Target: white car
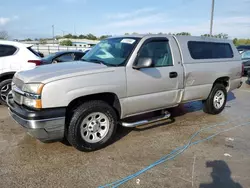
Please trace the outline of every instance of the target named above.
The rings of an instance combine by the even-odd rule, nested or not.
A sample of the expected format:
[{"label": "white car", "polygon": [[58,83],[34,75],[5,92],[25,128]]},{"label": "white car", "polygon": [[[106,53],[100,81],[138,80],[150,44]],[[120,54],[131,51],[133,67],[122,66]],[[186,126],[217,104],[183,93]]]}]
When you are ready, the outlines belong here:
[{"label": "white car", "polygon": [[35,67],[41,63],[41,59],[37,53],[33,50],[31,49],[32,45],[28,44],[23,44],[18,42],[12,41],[0,40],[0,104],[6,105],[6,99],[7,95],[11,89],[11,86],[12,78],[16,72],[23,70],[27,70],[35,68]]}]

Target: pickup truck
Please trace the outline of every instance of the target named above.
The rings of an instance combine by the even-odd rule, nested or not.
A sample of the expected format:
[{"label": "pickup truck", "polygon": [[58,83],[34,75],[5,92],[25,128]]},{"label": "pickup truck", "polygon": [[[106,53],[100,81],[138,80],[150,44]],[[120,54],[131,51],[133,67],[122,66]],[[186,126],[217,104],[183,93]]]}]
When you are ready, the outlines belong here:
[{"label": "pickup truck", "polygon": [[[204,111],[209,114],[219,114],[225,107],[228,92],[241,86],[242,66],[241,58],[232,41],[212,38],[185,36],[157,35],[134,35],[130,36],[111,37],[100,42],[87,53],[80,61],[41,66],[32,70],[17,72],[13,79],[11,92],[8,96],[9,111],[13,119],[26,129],[29,134],[43,142],[56,140],[67,139],[72,146],[81,151],[93,151],[107,146],[114,137],[118,126],[133,127],[169,118],[170,114],[163,110],[191,101],[199,100],[204,102]],[[164,111],[164,113],[150,119],[134,122],[127,122],[126,118],[154,111]]]}]

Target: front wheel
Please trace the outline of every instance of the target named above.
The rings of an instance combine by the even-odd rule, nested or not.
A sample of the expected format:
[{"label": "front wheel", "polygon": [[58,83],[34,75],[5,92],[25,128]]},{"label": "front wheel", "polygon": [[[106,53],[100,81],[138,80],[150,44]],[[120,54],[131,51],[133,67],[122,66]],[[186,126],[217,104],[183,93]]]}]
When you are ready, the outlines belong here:
[{"label": "front wheel", "polygon": [[93,151],[104,147],[111,142],[116,132],[117,124],[117,116],[113,108],[105,102],[96,100],[97,101],[92,101],[86,102],[81,105],[75,109],[68,128],[67,134],[67,138],[71,145],[77,149],[81,151]]},{"label": "front wheel", "polygon": [[11,85],[12,79],[8,79],[3,81],[0,83],[0,104],[5,105],[7,105],[7,101],[5,100],[7,100],[7,96],[8,94],[11,90]]},{"label": "front wheel", "polygon": [[204,108],[203,108],[206,113],[215,115],[221,113],[223,110],[226,104],[227,98],[227,92],[225,86],[222,84],[215,84],[210,93],[208,98],[204,101]]}]

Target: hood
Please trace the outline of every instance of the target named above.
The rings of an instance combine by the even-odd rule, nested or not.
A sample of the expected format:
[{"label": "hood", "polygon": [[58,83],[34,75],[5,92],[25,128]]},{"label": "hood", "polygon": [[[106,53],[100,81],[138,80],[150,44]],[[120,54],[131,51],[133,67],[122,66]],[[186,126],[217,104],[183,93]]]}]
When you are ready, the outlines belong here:
[{"label": "hood", "polygon": [[102,72],[113,71],[115,67],[108,67],[104,65],[100,64],[87,62],[83,61],[73,61],[75,62],[70,62],[54,64],[39,66],[31,70],[18,72],[15,76],[17,78],[21,80],[25,83],[30,83],[39,82],[46,83],[57,80],[62,79],[69,77],[79,76],[82,75],[98,73]]}]

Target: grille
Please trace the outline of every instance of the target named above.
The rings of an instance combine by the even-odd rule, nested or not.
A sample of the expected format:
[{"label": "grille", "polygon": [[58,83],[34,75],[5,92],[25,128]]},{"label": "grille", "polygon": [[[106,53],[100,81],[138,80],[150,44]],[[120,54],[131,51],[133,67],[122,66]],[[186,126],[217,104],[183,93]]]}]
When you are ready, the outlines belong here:
[{"label": "grille", "polygon": [[22,89],[22,88],[24,84],[25,83],[21,80],[15,77],[13,78],[13,82],[16,86],[17,87],[20,89]]},{"label": "grille", "polygon": [[16,103],[21,104],[22,102],[22,95],[21,95],[18,93],[14,91],[12,93],[13,98]]}]

